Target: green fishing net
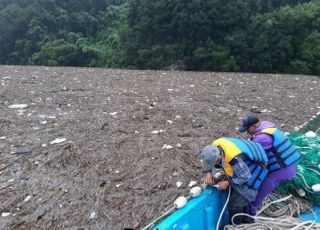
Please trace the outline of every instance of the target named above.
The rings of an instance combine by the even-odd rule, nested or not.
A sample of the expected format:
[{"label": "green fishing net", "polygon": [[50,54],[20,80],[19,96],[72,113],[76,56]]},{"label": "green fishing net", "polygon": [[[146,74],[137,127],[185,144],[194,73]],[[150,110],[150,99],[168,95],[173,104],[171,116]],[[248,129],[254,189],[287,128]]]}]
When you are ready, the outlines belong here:
[{"label": "green fishing net", "polygon": [[[320,135],[313,132],[301,133],[293,132],[288,135],[289,138],[299,150],[302,156],[298,162],[297,171],[297,175],[295,179],[281,183],[277,190],[279,192],[283,194],[291,194],[303,197],[310,201],[315,205],[320,205],[320,192],[316,187],[320,188]],[[319,184],[317,187],[313,185]]]}]

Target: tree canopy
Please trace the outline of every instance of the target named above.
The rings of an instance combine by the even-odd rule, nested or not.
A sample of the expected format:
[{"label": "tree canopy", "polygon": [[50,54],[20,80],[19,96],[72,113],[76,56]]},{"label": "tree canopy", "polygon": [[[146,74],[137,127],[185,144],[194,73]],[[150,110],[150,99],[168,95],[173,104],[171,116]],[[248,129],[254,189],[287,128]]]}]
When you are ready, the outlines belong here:
[{"label": "tree canopy", "polygon": [[40,65],[59,66],[80,66],[155,69],[164,69],[173,68],[187,70],[200,70],[287,73],[296,73],[320,75],[320,1],[312,0],[171,0],[72,0],[68,1],[56,0],[0,0],[0,64]]}]

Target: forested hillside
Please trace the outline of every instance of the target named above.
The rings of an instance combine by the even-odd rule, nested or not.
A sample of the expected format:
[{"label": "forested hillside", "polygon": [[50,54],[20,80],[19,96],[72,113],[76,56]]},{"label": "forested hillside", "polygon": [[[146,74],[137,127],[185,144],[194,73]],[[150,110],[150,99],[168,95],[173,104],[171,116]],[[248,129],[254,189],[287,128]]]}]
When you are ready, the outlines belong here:
[{"label": "forested hillside", "polygon": [[320,0],[314,0],[167,0],[72,0],[68,1],[56,0],[0,0],[0,64],[67,66],[80,66],[149,69],[213,70],[222,71],[299,73],[320,75]]}]

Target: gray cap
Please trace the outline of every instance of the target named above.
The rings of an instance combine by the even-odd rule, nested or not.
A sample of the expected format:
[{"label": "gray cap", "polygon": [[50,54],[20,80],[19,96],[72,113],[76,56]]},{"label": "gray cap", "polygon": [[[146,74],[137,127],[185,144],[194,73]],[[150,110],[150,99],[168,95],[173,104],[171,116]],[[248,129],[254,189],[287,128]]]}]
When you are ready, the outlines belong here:
[{"label": "gray cap", "polygon": [[207,171],[212,170],[215,165],[217,160],[220,155],[220,150],[216,147],[212,145],[209,145],[207,146],[201,150],[200,155],[201,153],[201,158],[204,164],[204,171]]}]

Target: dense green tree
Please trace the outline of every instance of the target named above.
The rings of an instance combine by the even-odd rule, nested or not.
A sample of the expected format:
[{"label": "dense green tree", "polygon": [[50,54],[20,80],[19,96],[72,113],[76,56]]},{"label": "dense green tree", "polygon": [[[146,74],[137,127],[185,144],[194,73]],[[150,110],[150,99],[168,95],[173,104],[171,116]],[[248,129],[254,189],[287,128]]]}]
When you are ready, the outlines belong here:
[{"label": "dense green tree", "polygon": [[316,0],[145,0],[73,0],[69,1],[55,0],[0,0],[0,64],[59,65],[154,69],[175,68],[187,70],[200,70],[295,73],[320,74],[319,60],[320,46],[319,30],[320,26],[320,1]]}]

